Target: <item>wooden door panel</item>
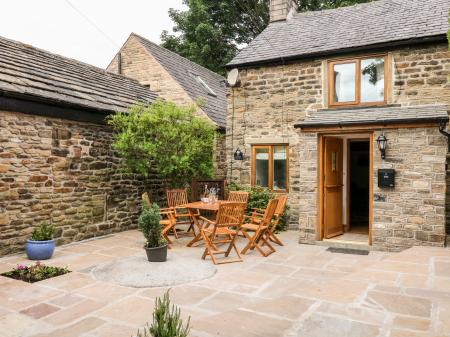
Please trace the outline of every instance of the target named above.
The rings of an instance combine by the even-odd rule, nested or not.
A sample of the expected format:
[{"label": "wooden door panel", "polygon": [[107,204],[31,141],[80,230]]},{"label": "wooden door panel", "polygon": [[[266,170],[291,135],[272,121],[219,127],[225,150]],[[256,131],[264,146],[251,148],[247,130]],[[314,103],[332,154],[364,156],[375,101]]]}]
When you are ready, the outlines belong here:
[{"label": "wooden door panel", "polygon": [[325,137],[325,148],[324,179],[324,234],[325,238],[330,238],[338,235],[343,234],[343,223],[342,219],[343,195],[343,143],[342,139],[330,137]]}]

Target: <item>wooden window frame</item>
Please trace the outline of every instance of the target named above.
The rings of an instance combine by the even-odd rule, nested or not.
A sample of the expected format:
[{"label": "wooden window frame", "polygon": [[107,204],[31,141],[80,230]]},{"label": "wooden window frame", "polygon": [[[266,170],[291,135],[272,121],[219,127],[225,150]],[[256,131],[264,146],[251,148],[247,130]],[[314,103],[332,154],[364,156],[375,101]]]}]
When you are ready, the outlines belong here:
[{"label": "wooden window frame", "polygon": [[[269,157],[268,180],[268,187],[272,192],[279,193],[285,193],[289,192],[289,144],[264,144],[252,145],[251,168],[251,182],[252,186],[258,186],[256,183],[256,149],[261,148],[269,149]],[[286,150],[286,189],[282,190],[274,190],[273,187],[273,148],[278,146],[284,146]]]},{"label": "wooden window frame", "polygon": [[[360,106],[375,106],[386,105],[388,101],[388,88],[390,75],[390,71],[388,63],[388,54],[378,54],[376,55],[368,55],[350,58],[330,60],[328,63],[328,106],[331,107]],[[384,101],[366,102],[361,103],[361,60],[370,59],[373,58],[384,58]],[[356,65],[355,92],[355,101],[351,102],[334,102],[334,91],[335,87],[334,78],[334,66],[340,64],[349,64],[351,63]]]}]

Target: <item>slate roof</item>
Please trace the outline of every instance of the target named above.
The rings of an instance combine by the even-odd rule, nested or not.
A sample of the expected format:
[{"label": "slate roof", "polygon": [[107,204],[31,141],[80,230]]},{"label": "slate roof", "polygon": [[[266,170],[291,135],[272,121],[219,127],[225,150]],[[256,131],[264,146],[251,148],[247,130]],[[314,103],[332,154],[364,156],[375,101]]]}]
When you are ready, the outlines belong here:
[{"label": "slate roof", "polygon": [[67,105],[79,108],[104,112],[126,111],[129,106],[136,102],[151,102],[158,96],[136,81],[75,60],[54,54],[25,44],[0,37],[0,96],[16,97],[36,101],[43,101],[57,105]]},{"label": "slate roof", "polygon": [[[183,88],[194,101],[201,97],[205,104],[202,108],[212,121],[222,128],[226,128],[226,111],[227,107],[226,92],[226,82],[225,78],[181,56],[158,45],[134,33],[132,33],[153,56],[166,70]],[[198,76],[212,89],[216,96],[209,94],[205,87],[195,78]]]},{"label": "slate roof", "polygon": [[340,126],[363,125],[373,124],[380,125],[399,123],[430,122],[448,121],[448,106],[442,105],[403,106],[397,105],[392,105],[394,106],[362,108],[336,109],[325,109],[314,112],[307,116],[304,121],[295,124],[296,128],[320,127],[325,126]]},{"label": "slate roof", "polygon": [[415,40],[438,36],[443,39],[449,27],[448,22],[448,16],[450,5],[450,0],[378,0],[373,2],[335,9],[294,14],[290,20],[272,23],[231,61],[226,65],[230,67],[273,62],[310,56],[317,56],[345,51],[355,48],[367,48],[382,44],[402,41],[411,43]]}]

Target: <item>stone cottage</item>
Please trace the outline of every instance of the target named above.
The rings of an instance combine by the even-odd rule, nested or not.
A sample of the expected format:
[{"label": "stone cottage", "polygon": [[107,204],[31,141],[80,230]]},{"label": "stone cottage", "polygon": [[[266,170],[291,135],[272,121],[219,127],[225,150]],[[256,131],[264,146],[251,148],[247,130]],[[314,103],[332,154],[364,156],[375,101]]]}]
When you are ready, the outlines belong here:
[{"label": "stone cottage", "polygon": [[63,57],[11,40],[0,38],[0,256],[23,249],[25,241],[34,227],[43,221],[49,221],[57,227],[56,237],[59,244],[128,229],[135,225],[139,207],[140,194],[144,189],[155,190],[159,185],[156,179],[151,184],[138,177],[124,177],[117,169],[119,159],[115,157],[111,148],[111,132],[105,124],[105,116],[116,111],[124,111],[135,102],[152,102],[158,95],[136,81],[87,64]]},{"label": "stone cottage", "polygon": [[[443,246],[445,241],[447,137],[443,134],[447,122],[450,99],[450,55],[446,38],[450,0],[382,0],[336,9],[297,14],[292,0],[272,0],[270,4],[270,25],[228,64],[229,69],[237,68],[239,75],[239,82],[229,90],[227,121],[227,154],[232,163],[228,169],[228,177],[232,181],[268,187],[277,192],[288,193],[291,210],[291,227],[299,230],[299,242],[351,246],[385,250],[399,250],[415,245]],[[233,160],[233,153],[239,148],[244,154],[244,161]]]},{"label": "stone cottage", "polygon": [[107,68],[108,71],[115,72],[134,79],[155,92],[161,97],[181,105],[187,105],[200,102],[201,106],[198,110],[199,115],[207,117],[217,128],[215,147],[215,174],[217,178],[226,178],[226,164],[225,142],[226,116],[227,103],[226,96],[226,83],[225,78],[199,65],[136,34],[132,33]]}]

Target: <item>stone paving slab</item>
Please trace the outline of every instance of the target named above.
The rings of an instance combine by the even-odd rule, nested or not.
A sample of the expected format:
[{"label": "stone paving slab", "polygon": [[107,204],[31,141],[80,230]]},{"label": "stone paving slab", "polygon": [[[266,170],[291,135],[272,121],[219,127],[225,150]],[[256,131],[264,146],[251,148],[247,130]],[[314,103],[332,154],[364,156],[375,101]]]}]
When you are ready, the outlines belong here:
[{"label": "stone paving slab", "polygon": [[[32,284],[0,277],[0,337],[7,337],[76,337],[114,337],[131,336],[151,321],[155,298],[170,289],[172,301],[180,306],[184,318],[191,316],[191,336],[206,337],[267,337],[284,336],[319,337],[323,336],[338,337],[450,337],[450,250],[442,248],[415,247],[400,253],[371,252],[368,256],[346,255],[327,252],[324,246],[299,245],[297,232],[287,232],[280,235],[286,246],[277,247],[277,252],[264,259],[256,251],[244,255],[244,262],[214,266],[208,261],[202,261],[203,246],[188,248],[184,246],[191,238],[178,239],[169,253],[171,260],[191,260],[194,269],[203,264],[218,271],[209,278],[169,287],[139,288],[120,285],[110,279],[97,280],[92,274],[95,269],[109,264],[113,265],[125,259],[145,257],[142,235],[137,230],[117,234],[60,247],[49,264],[69,267],[72,272],[62,276]],[[20,263],[30,264],[24,254],[0,258],[0,270],[5,271]],[[246,242],[241,238],[237,244],[242,247]]]}]

